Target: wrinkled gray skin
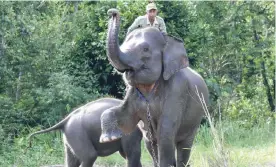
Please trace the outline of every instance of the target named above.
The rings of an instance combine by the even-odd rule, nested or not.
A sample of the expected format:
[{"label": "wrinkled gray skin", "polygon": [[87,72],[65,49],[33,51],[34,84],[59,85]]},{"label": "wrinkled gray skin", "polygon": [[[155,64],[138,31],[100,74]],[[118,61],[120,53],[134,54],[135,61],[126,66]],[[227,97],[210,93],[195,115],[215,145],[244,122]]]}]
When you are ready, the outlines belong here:
[{"label": "wrinkled gray skin", "polygon": [[99,143],[99,139],[101,134],[101,126],[100,117],[103,112],[107,109],[112,107],[117,106],[121,103],[121,100],[110,98],[104,98],[96,101],[91,102],[79,108],[74,111],[62,121],[50,128],[31,134],[30,138],[37,134],[49,132],[55,130],[62,130],[65,149],[65,161],[66,167],[92,167],[93,164],[98,156],[104,157],[112,154],[117,151],[119,151],[122,157],[127,160],[127,167],[141,167],[140,157],[141,155],[141,144],[142,134],[137,126],[131,134],[123,136],[121,139],[108,143]]},{"label": "wrinkled gray skin", "polygon": [[[119,48],[118,35],[120,23],[119,12],[115,9],[110,9],[108,12],[111,16],[109,24],[107,42],[107,51],[109,60],[113,67],[124,74],[124,79],[128,88],[127,93],[122,104],[107,110],[101,115],[102,127],[102,134],[99,142],[109,142],[116,138],[120,138],[122,133],[129,133],[133,131],[140,120],[144,123],[138,125],[142,131],[148,150],[152,154],[148,129],[149,125],[146,112],[146,103],[144,99],[140,97],[136,87],[140,90],[145,97],[150,99],[150,112],[152,117],[151,124],[153,135],[154,149],[157,154],[160,167],[176,166],[181,167],[187,165],[191,149],[195,135],[204,114],[200,101],[196,93],[196,86],[208,105],[208,89],[202,77],[188,66],[188,61],[183,42],[173,37],[163,35],[159,30],[150,27],[133,31],[126,37],[122,45]],[[117,124],[118,128],[114,128],[113,124]],[[147,96],[152,92],[151,99]],[[151,88],[158,84],[155,90]],[[177,153],[177,158],[175,155],[175,150]]]}]

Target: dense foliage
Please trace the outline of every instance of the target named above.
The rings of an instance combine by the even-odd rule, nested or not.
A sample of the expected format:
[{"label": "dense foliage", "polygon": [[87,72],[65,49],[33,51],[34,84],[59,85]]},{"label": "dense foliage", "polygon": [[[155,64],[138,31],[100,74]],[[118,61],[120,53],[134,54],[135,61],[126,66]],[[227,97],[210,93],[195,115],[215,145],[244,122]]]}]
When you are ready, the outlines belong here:
[{"label": "dense foliage", "polygon": [[[67,1],[63,2],[46,1],[36,2],[26,2],[0,1],[0,8],[0,129],[0,135],[14,137],[20,133],[27,134],[29,127],[52,125],[70,112],[74,108],[94,99],[105,96],[123,97],[125,88],[121,75],[116,72],[108,62],[105,50],[105,46],[108,17],[106,13],[109,8],[118,8],[122,15],[120,34],[120,42],[124,39],[127,29],[138,15],[144,15],[147,1],[118,1],[106,2],[102,1],[80,2]],[[241,125],[249,128],[255,125],[272,122],[275,109],[275,68],[274,64],[275,46],[274,32],[275,28],[275,2],[237,1],[222,2],[176,1],[161,1],[156,3],[160,11],[159,15],[164,18],[168,33],[183,39],[189,56],[191,66],[203,76],[209,86],[211,103],[210,110],[215,119],[219,118],[239,121]]]}]

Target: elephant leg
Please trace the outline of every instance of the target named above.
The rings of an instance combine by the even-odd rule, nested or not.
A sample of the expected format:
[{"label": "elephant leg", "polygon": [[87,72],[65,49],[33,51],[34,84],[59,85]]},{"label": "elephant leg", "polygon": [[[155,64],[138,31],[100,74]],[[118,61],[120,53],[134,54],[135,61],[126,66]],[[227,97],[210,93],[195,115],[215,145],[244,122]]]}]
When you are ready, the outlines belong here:
[{"label": "elephant leg", "polygon": [[127,167],[139,167],[143,166],[141,164],[140,158],[141,160],[141,146],[142,134],[138,128],[139,127],[137,127],[134,132],[133,132],[129,135],[124,136],[121,140],[121,147],[120,152],[122,156],[126,158],[127,162]]},{"label": "elephant leg", "polygon": [[142,167],[140,160],[141,150],[139,153],[135,153],[131,155],[126,155],[125,151],[124,151],[122,147],[119,151],[120,155],[125,159],[127,160],[127,167]]},{"label": "elephant leg", "polygon": [[169,138],[165,139],[161,139],[159,143],[160,143],[158,149],[159,161],[160,167],[176,167],[175,153],[175,149],[174,142]]},{"label": "elephant leg", "polygon": [[177,167],[189,167],[189,162],[190,154],[193,143],[194,137],[195,139],[196,130],[192,131],[194,132],[189,133],[187,138],[177,143]]},{"label": "elephant leg", "polygon": [[[184,109],[186,109],[187,101],[187,97],[183,97],[183,93],[182,91],[187,89],[186,87],[187,83],[184,83],[188,81],[184,81],[179,88],[180,89],[173,89],[173,91],[169,93],[168,94],[164,103],[157,131],[157,137],[159,156],[160,163],[160,167],[174,166],[175,167],[176,165],[175,151],[176,149],[176,143],[175,139],[180,127],[181,123],[183,117]],[[173,86],[177,87],[179,85],[176,79],[176,83],[172,82]]]},{"label": "elephant leg", "polygon": [[77,158],[72,152],[69,147],[65,144],[64,143],[65,151],[65,167],[78,167],[80,166],[80,162]]},{"label": "elephant leg", "polygon": [[100,143],[110,142],[118,139],[121,138],[123,133],[127,134],[130,133],[135,130],[137,124],[139,120],[139,118],[134,113],[134,111],[132,107],[128,107],[126,103],[121,106],[117,106],[106,110],[102,113],[101,118],[101,123],[102,133],[100,139]]},{"label": "elephant leg", "polygon": [[142,167],[140,159],[141,157],[141,150],[140,148],[142,147],[139,147],[139,149],[134,148],[132,151],[130,147],[129,150],[128,150],[126,155],[127,163],[127,167]]},{"label": "elephant leg", "polygon": [[93,157],[95,158],[92,158],[81,163],[80,167],[92,167],[94,163],[95,162],[97,157]]},{"label": "elephant leg", "polygon": [[126,155],[123,149],[124,148],[120,148],[119,152],[121,156],[125,159],[126,159]]},{"label": "elephant leg", "polygon": [[[154,167],[158,167],[157,162],[156,163],[153,157],[155,156],[157,160],[158,158],[158,152],[157,145],[156,141],[153,141],[153,145],[151,145],[151,141],[145,140],[145,144],[147,149],[151,156],[154,164]],[[154,149],[154,154],[153,152]]]},{"label": "elephant leg", "polygon": [[177,143],[177,167],[188,167],[189,165],[188,163],[190,155],[191,149],[191,144],[188,142],[186,141],[182,141]]},{"label": "elephant leg", "polygon": [[[173,112],[164,112],[160,119],[160,124],[158,128],[157,138],[158,148],[159,157],[158,158],[160,162],[160,167],[166,167],[170,166],[174,167],[176,166],[175,149],[175,138],[177,130],[179,127],[179,125],[177,115],[176,113],[172,114],[169,114]],[[164,110],[167,111],[169,111],[169,109]]]},{"label": "elephant leg", "polygon": [[66,140],[67,142],[70,146],[74,153],[77,157],[81,163],[80,167],[92,167],[97,157],[97,152],[93,145],[93,144],[88,136],[88,135],[84,129],[81,129],[77,128],[75,129],[70,131],[71,133],[68,132],[69,130],[66,131]]},{"label": "elephant leg", "polygon": [[163,123],[167,126],[161,125],[162,130],[160,130],[160,133],[158,138],[157,136],[158,142],[158,152],[159,158],[158,156],[160,167],[166,167],[171,166],[169,167],[174,167],[176,166],[175,153],[175,141],[174,136],[176,135],[171,132],[174,131],[170,128],[168,127],[171,127],[169,121],[165,120]]},{"label": "elephant leg", "polygon": [[103,112],[101,116],[101,125],[102,133],[100,137],[100,141],[101,143],[110,142],[118,139],[122,137],[123,134],[121,130],[119,129],[118,124],[118,120],[116,117],[116,113],[121,111],[120,107],[114,107],[109,109],[108,109]]},{"label": "elephant leg", "polygon": [[80,167],[92,167],[92,166],[96,160],[97,158],[97,153],[93,146],[89,143],[87,144],[88,143],[84,144],[87,146],[81,148],[84,149],[80,152],[78,154],[80,157],[81,162],[82,162]]}]

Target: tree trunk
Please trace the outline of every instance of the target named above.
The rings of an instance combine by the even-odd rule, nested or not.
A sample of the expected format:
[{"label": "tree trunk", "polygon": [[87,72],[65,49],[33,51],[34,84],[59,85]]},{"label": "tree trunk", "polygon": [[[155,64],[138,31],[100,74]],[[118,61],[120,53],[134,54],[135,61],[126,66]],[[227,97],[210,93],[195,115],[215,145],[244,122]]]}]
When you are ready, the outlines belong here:
[{"label": "tree trunk", "polygon": [[[270,106],[271,111],[274,112],[275,112],[275,106],[273,101],[273,97],[272,96],[270,87],[267,79],[265,65],[264,61],[265,60],[261,61],[261,72],[263,80],[263,83],[266,88],[266,92],[268,101]],[[275,80],[274,81],[275,83]]]},{"label": "tree trunk", "polygon": [[[267,100],[268,100],[271,111],[271,112],[275,112],[275,106],[273,100],[273,98],[271,92],[270,86],[268,82],[266,74],[265,65],[264,59],[262,59],[261,64],[261,74],[263,79],[263,83],[266,89]],[[254,38],[256,42],[256,47],[260,46],[259,45],[259,37],[255,29],[254,30]],[[263,57],[262,53],[260,56]]]}]

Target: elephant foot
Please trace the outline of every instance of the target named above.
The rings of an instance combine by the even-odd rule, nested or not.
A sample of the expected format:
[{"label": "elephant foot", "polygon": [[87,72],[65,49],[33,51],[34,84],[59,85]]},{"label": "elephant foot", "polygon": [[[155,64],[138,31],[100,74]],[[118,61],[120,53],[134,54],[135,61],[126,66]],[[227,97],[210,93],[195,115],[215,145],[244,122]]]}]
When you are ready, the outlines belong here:
[{"label": "elephant foot", "polygon": [[100,137],[100,143],[105,143],[114,141],[119,139],[123,136],[122,135],[121,131],[116,131],[118,132],[108,133],[102,133]]},{"label": "elephant foot", "polygon": [[121,130],[118,127],[118,125],[117,121],[114,116],[110,116],[113,114],[106,112],[104,112],[101,117],[101,123],[102,133],[100,137],[100,143],[113,142],[111,141],[117,140],[121,138],[123,134]]}]

